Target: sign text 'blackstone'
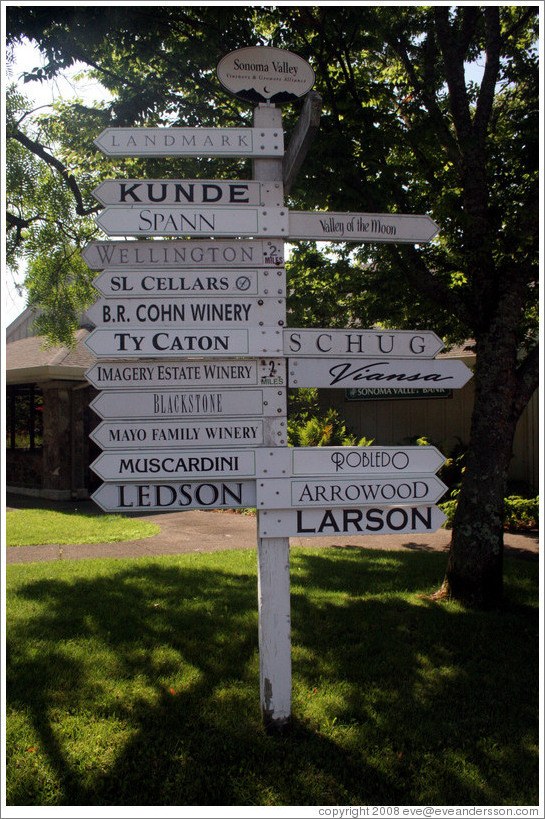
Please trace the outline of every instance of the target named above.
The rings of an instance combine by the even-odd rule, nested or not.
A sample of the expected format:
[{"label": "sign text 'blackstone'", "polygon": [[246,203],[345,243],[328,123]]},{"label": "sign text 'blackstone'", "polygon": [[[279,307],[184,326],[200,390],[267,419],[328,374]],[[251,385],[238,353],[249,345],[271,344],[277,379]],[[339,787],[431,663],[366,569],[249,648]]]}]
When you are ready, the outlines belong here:
[{"label": "sign text 'blackstone'", "polygon": [[286,411],[286,389],[269,387],[261,388],[239,388],[193,389],[188,388],[172,389],[142,388],[136,389],[104,390],[90,402],[90,406],[101,419],[176,419],[222,417],[277,417]]}]

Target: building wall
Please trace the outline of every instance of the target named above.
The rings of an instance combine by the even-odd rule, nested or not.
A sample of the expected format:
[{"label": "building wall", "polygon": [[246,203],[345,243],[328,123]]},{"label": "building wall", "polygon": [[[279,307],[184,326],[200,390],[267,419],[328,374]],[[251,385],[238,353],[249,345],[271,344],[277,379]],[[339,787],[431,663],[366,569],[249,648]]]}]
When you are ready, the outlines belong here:
[{"label": "building wall", "polygon": [[89,470],[89,464],[99,453],[90,451],[89,431],[99,421],[89,409],[89,403],[96,394],[95,389],[85,383],[61,380],[42,383],[43,397],[43,446],[32,452],[25,450],[7,450],[6,477],[7,488],[55,500],[66,500],[87,497],[96,486],[95,475]]}]

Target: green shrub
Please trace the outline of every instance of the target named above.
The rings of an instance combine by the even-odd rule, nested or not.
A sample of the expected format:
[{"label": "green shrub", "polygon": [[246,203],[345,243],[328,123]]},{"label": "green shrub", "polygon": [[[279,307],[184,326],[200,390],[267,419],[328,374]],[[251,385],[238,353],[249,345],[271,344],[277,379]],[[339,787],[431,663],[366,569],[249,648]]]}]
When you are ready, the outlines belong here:
[{"label": "green shrub", "polygon": [[336,410],[330,409],[321,415],[314,415],[307,419],[300,420],[289,418],[288,423],[288,445],[297,447],[302,446],[369,446],[373,441],[365,438],[356,439],[356,435],[347,430],[345,422],[340,418]]},{"label": "green shrub", "polygon": [[[531,498],[524,498],[513,495],[505,498],[504,503],[504,526],[507,531],[521,531],[537,527],[539,522],[539,497]],[[439,504],[440,507],[447,517],[445,525],[448,529],[452,526],[458,500],[459,490],[454,490],[449,500]]]}]

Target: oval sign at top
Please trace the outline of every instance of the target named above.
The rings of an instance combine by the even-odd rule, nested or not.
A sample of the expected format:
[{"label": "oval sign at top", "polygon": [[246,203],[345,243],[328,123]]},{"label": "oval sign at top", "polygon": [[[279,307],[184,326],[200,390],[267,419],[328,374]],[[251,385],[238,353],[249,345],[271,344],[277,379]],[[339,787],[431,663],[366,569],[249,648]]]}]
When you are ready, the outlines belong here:
[{"label": "oval sign at top", "polygon": [[224,56],[217,65],[217,76],[222,85],[235,95],[251,102],[284,104],[303,96],[313,88],[315,80],[314,71],[304,59],[289,51],[268,46],[257,46],[238,49]]}]

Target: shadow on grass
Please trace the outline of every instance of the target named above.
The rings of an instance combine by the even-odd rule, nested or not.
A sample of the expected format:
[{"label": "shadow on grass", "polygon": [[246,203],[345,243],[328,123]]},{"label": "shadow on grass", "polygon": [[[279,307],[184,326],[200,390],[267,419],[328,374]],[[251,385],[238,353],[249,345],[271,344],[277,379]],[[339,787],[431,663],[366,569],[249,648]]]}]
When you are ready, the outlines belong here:
[{"label": "shadow on grass", "polygon": [[434,584],[444,568],[444,556],[399,554],[383,560],[371,552],[342,555],[331,550],[302,550],[292,557],[292,624],[295,719],[291,735],[284,739],[267,737],[260,721],[255,575],[221,568],[221,556],[208,569],[192,568],[177,560],[120,562],[85,577],[76,571],[68,578],[49,577],[24,583],[18,592],[22,603],[33,604],[30,613],[8,631],[7,683],[9,708],[27,716],[38,736],[44,769],[12,770],[9,804],[117,805],[528,804],[537,776],[533,744],[536,734],[536,613],[523,603],[503,614],[477,614],[402,594]]}]

